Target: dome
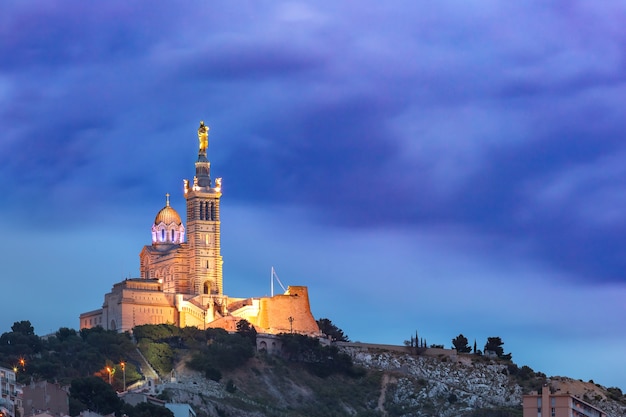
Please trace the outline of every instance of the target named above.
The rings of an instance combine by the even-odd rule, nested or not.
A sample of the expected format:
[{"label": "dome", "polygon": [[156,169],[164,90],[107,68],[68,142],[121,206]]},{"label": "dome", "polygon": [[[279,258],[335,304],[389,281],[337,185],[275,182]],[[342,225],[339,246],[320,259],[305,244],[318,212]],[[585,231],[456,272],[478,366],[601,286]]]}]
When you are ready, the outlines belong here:
[{"label": "dome", "polygon": [[182,223],[180,215],[170,206],[169,199],[169,192],[166,196],[166,206],[158,212],[155,218],[154,225],[159,225],[157,224],[163,223],[166,225],[170,225],[173,223],[177,225],[181,225]]},{"label": "dome", "polygon": [[155,218],[154,224],[157,225],[161,223],[168,225],[174,223],[178,225],[182,224],[181,218],[179,214],[173,208],[169,206],[169,202],[164,208],[159,211]]},{"label": "dome", "polygon": [[180,215],[169,205],[169,194],[166,194],[166,206],[157,213],[152,229],[152,241],[153,245],[162,245],[180,244],[184,242],[185,229],[182,223]]}]

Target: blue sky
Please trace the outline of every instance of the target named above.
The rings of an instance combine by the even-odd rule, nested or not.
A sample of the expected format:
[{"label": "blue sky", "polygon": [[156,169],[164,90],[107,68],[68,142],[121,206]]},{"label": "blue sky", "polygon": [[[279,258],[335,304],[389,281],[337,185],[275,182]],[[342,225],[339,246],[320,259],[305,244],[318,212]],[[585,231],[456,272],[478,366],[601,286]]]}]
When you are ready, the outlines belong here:
[{"label": "blue sky", "polygon": [[213,177],[223,177],[222,236],[225,294],[238,297],[267,295],[272,265],[285,285],[308,285],[314,316],[331,318],[352,340],[400,344],[416,331],[430,343],[447,345],[461,332],[481,348],[489,336],[501,336],[516,363],[553,375],[563,375],[626,389],[626,332],[626,214],[626,109],[626,6],[621,2],[531,1],[515,4],[494,1],[444,2],[284,2],[280,1],[153,3],[110,1],[105,4],[45,1],[4,1],[0,17],[0,211],[3,309],[0,331],[8,331],[14,321],[29,319],[39,334],[78,325],[78,314],[99,307],[114,282],[138,274],[140,249],[150,242],[150,225],[170,192],[173,207],[183,214],[182,179],[193,177],[197,145],[196,129],[201,119],[211,127],[209,152]]}]

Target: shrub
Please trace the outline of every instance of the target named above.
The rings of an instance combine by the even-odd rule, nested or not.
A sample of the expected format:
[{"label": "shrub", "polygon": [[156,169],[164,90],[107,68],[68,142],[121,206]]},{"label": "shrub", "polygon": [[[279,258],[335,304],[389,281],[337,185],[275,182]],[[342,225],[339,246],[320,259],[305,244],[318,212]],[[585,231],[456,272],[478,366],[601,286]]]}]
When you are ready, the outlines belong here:
[{"label": "shrub", "polygon": [[227,382],[225,390],[230,393],[234,393],[236,391],[236,387],[232,379],[229,379]]},{"label": "shrub", "polygon": [[172,371],[174,357],[174,353],[167,343],[152,343],[144,339],[139,342],[138,347],[151,365],[159,374],[166,374]]},{"label": "shrub", "polygon": [[318,339],[298,334],[281,334],[279,337],[281,338],[283,355],[287,360],[305,365],[306,369],[315,375],[321,377],[326,377],[334,373],[342,373],[348,375],[358,375],[363,373],[354,369],[350,356],[338,350],[337,346],[322,346]]},{"label": "shrub", "polygon": [[250,358],[254,355],[254,346],[250,337],[246,337],[239,334],[228,334],[224,329],[211,329],[207,333],[209,340],[209,344],[198,353],[194,354],[188,364],[191,368],[205,373],[206,378],[218,381],[221,379],[221,371],[233,369],[243,365]]}]

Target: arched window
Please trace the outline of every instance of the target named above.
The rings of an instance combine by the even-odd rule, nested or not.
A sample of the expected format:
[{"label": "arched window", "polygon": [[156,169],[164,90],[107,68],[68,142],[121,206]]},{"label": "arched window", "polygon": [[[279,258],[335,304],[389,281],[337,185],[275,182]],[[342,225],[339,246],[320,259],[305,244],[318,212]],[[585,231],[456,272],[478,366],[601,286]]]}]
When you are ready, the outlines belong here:
[{"label": "arched window", "polygon": [[174,239],[175,233],[173,228],[171,231],[171,241],[174,242]]},{"label": "arched window", "polygon": [[208,281],[204,283],[203,293],[205,294],[209,294],[209,290],[210,288],[209,283]]},{"label": "arched window", "polygon": [[161,241],[165,241],[165,229],[161,229]]}]

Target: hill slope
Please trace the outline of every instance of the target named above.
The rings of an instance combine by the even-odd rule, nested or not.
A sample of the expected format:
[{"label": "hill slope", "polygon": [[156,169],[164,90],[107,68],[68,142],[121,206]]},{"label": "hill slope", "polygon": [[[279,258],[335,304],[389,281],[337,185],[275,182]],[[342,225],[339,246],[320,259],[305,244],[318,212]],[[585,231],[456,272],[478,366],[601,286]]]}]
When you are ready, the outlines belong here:
[{"label": "hill slope", "polygon": [[241,368],[225,373],[220,383],[208,380],[196,372],[188,370],[182,361],[176,366],[177,381],[164,384],[159,389],[172,400],[193,404],[199,415],[214,416],[268,416],[285,417],[306,416],[310,417],[325,416],[487,416],[496,417],[521,416],[522,394],[532,388],[547,382],[555,389],[574,394],[604,410],[612,417],[626,416],[626,404],[612,399],[604,387],[560,377],[547,379],[542,374],[520,375],[519,369],[511,363],[468,355],[417,356],[404,353],[374,349],[344,348],[356,365],[367,369],[359,378],[336,374],[322,379],[311,374],[303,367],[272,356],[258,355]]}]

